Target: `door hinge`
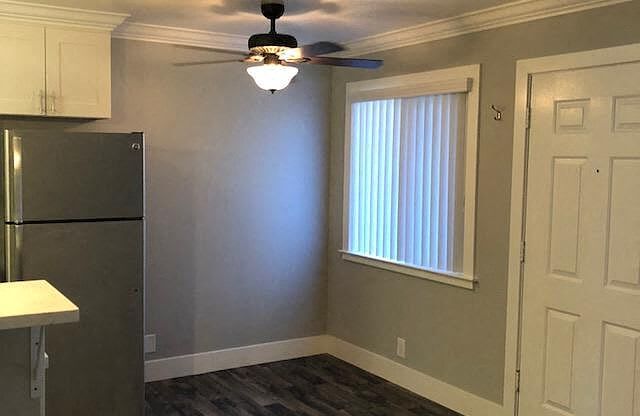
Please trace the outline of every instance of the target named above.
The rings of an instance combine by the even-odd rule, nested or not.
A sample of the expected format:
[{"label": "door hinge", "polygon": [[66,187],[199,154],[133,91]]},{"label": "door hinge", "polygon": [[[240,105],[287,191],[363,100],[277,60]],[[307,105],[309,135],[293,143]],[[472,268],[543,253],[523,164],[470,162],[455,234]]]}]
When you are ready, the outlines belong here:
[{"label": "door hinge", "polygon": [[525,263],[526,257],[526,242],[524,241],[522,241],[520,247],[520,261],[523,265]]},{"label": "door hinge", "polygon": [[530,128],[531,120],[531,107],[529,106],[528,105],[526,109],[525,120],[525,125],[526,129],[528,129]]},{"label": "door hinge", "polygon": [[516,370],[515,388],[515,392],[518,393],[520,392],[521,377],[521,373],[520,370]]}]

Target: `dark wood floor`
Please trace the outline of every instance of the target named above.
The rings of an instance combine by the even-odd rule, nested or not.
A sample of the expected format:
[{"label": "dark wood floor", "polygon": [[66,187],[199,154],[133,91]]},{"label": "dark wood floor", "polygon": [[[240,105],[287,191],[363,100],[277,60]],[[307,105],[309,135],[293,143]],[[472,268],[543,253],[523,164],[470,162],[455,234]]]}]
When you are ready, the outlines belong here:
[{"label": "dark wood floor", "polygon": [[211,416],[215,415],[236,416],[312,416],[327,415],[350,416],[449,416],[460,415],[329,355],[320,355],[311,357],[216,372],[202,375],[146,384],[147,416]]}]

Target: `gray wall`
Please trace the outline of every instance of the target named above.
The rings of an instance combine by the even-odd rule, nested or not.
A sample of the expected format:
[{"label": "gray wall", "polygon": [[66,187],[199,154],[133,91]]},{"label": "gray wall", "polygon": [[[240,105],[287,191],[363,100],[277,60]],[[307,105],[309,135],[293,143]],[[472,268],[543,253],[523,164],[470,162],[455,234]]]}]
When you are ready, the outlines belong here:
[{"label": "gray wall", "polygon": [[[329,333],[395,360],[396,335],[407,339],[407,359],[400,362],[427,374],[488,399],[498,402],[502,400],[505,336],[509,213],[515,72],[515,60],[631,43],[640,42],[640,1],[493,30],[386,52],[374,55],[387,61],[382,72],[335,70],[333,76],[330,193],[329,284]],[[477,213],[476,272],[480,285],[475,292],[417,279],[343,261],[337,252],[341,244],[345,82],[477,63],[482,64]],[[506,110],[501,123],[492,120],[491,103]]]},{"label": "gray wall", "polygon": [[[214,67],[176,68],[169,64],[183,60],[227,58],[223,55],[156,44],[117,40],[113,43],[113,119],[98,122],[11,120],[7,123],[36,127],[110,131],[144,130],[147,134],[147,203],[148,239],[147,328],[159,336],[159,351],[150,359],[324,333],[325,331],[393,359],[396,335],[408,339],[406,365],[493,401],[501,401],[506,311],[507,249],[515,71],[516,59],[640,42],[640,1],[630,3],[380,53],[387,63],[381,72],[334,70],[305,66],[294,85],[273,97],[258,90],[239,64]],[[476,271],[482,284],[473,292],[340,261],[342,165],[344,113],[344,88],[347,81],[478,63],[482,64]],[[503,123],[493,122],[490,103],[506,109]]]},{"label": "gray wall", "polygon": [[324,68],[305,67],[293,85],[282,93],[271,96],[257,88],[240,63],[182,69],[172,66],[173,62],[206,59],[229,59],[229,55],[143,42],[113,40],[113,119],[97,122],[11,121],[7,123],[36,127],[107,131],[144,131],[146,135],[147,167],[147,332],[157,334],[159,352],[147,358],[157,358],[320,334],[326,331],[327,274],[326,269],[328,148],[330,71]]}]

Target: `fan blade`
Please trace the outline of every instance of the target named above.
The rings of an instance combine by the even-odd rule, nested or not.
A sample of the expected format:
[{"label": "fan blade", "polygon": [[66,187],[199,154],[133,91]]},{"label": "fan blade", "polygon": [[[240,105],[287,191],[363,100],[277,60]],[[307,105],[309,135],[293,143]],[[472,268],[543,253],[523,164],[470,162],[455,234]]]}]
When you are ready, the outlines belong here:
[{"label": "fan blade", "polygon": [[341,45],[336,43],[328,42],[317,42],[312,44],[303,46],[297,49],[301,49],[303,57],[311,57],[344,51],[346,49]]},{"label": "fan blade", "polygon": [[337,66],[358,68],[371,69],[375,69],[380,68],[383,64],[383,60],[356,59],[348,58],[320,57],[313,57],[308,59],[308,63],[315,64]]},{"label": "fan blade", "polygon": [[206,65],[221,64],[237,62],[245,62],[245,60],[241,60],[235,59],[233,60],[218,60],[206,61],[188,62],[174,63],[173,65],[177,67],[184,67],[193,66]]},{"label": "fan blade", "polygon": [[312,57],[344,51],[346,49],[341,45],[330,42],[319,42],[304,46],[297,48],[289,49],[279,54],[281,59],[294,61]]},{"label": "fan blade", "polygon": [[208,52],[221,53],[235,55],[246,56],[248,52],[247,51],[231,50],[222,49],[204,46],[182,45],[174,45],[176,48],[192,50],[204,51]]},{"label": "fan blade", "polygon": [[261,55],[257,55],[253,54],[247,55],[245,53],[245,58],[243,59],[220,60],[202,61],[175,63],[174,66],[182,67],[191,66],[204,65],[219,64],[239,62],[252,63],[261,63],[265,58]]}]

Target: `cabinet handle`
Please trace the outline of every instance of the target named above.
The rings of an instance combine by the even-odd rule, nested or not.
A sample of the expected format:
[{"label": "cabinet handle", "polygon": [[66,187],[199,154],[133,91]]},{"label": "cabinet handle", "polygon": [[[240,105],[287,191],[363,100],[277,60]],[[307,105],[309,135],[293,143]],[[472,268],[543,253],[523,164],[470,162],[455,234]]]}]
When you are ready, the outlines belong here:
[{"label": "cabinet handle", "polygon": [[44,115],[46,112],[46,96],[43,90],[40,90],[39,96],[40,100],[40,114]]}]

